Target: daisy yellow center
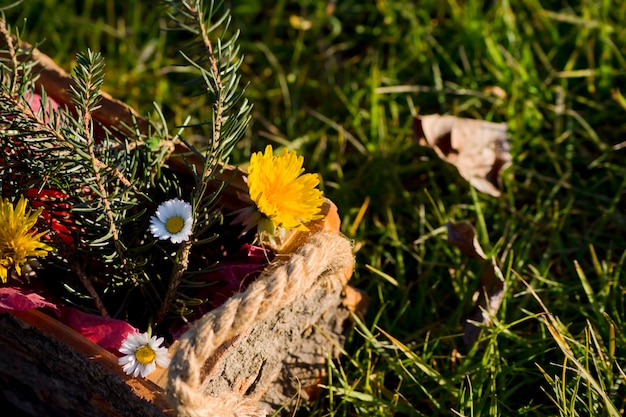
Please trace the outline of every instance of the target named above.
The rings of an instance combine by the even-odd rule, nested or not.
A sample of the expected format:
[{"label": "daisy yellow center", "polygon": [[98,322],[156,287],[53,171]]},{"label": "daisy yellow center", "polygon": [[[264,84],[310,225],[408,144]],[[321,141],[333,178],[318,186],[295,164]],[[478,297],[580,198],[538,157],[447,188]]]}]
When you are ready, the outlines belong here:
[{"label": "daisy yellow center", "polygon": [[156,352],[148,345],[143,345],[138,348],[135,353],[135,357],[138,362],[144,365],[148,364],[155,360],[156,356]]},{"label": "daisy yellow center", "polygon": [[184,220],[182,217],[178,216],[171,216],[165,223],[165,227],[168,232],[172,234],[175,234],[181,232],[184,226]]}]

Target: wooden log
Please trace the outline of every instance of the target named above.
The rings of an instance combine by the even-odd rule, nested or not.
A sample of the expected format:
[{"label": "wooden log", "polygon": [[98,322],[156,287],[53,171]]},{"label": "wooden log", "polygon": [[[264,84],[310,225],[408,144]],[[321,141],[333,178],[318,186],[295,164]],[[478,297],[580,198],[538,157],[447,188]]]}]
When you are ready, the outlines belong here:
[{"label": "wooden log", "polygon": [[45,417],[51,416],[118,417],[128,416],[143,417],[171,417],[172,413],[163,398],[161,388],[148,380],[128,378],[117,364],[117,357],[96,345],[56,320],[36,310],[10,314],[0,314],[0,349],[2,356],[0,363],[0,384],[4,400],[26,415]]}]

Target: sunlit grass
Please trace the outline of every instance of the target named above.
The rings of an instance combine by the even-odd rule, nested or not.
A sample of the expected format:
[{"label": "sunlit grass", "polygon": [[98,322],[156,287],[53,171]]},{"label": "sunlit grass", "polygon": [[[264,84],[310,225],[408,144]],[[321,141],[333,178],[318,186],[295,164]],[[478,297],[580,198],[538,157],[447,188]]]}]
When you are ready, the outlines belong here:
[{"label": "sunlit grass", "polygon": [[[240,162],[269,143],[296,149],[305,156],[306,169],[322,174],[324,193],[339,205],[343,232],[355,242],[357,265],[352,282],[372,297],[367,317],[357,321],[340,360],[330,361],[326,393],[315,403],[303,406],[299,415],[328,416],[511,416],[610,416],[623,414],[626,399],[624,286],[626,282],[624,239],[626,235],[624,146],[626,109],[618,89],[626,82],[626,2],[525,2],[347,1],[264,2],[245,0],[233,2],[233,26],[241,29],[241,47],[247,58],[242,68],[255,114],[252,126],[235,154]],[[86,1],[79,11],[62,1],[27,1],[7,15],[15,22],[27,15],[25,40],[48,39],[40,47],[68,69],[76,52],[90,48],[103,52],[107,63],[106,90],[148,115],[155,101],[174,126],[191,113],[203,117],[204,100],[182,99],[175,53],[181,39],[163,31],[164,18],[151,2]],[[439,113],[508,123],[514,164],[503,174],[504,192],[499,199],[477,193],[431,151],[416,145],[411,130],[413,115]],[[462,345],[463,321],[471,309],[481,267],[446,243],[445,221],[468,220],[475,225],[482,248],[499,262],[509,287],[499,312],[473,347]]]}]

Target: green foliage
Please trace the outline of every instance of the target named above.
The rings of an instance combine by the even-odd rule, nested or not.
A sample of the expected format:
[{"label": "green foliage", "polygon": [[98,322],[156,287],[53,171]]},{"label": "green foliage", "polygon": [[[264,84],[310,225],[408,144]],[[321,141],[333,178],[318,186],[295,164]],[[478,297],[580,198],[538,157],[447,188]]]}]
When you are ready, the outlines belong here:
[{"label": "green foliage", "polygon": [[[35,84],[36,76],[32,70],[32,50],[21,50],[18,37],[14,42],[7,34],[3,39],[6,43],[7,63],[2,64],[1,110],[3,117],[0,132],[2,147],[0,158],[3,164],[0,182],[3,194],[12,200],[23,194],[42,205],[58,202],[57,212],[50,215],[49,221],[63,225],[51,236],[57,249],[55,265],[79,277],[96,307],[104,313],[106,309],[90,278],[96,269],[106,284],[102,292],[137,286],[142,280],[146,251],[136,249],[145,245],[146,233],[139,228],[145,225],[147,196],[143,193],[154,179],[150,167],[163,161],[151,161],[152,154],[140,146],[131,150],[129,143],[133,139],[104,130],[100,137],[95,137],[96,126],[91,114],[97,109],[104,76],[104,63],[100,54],[90,52],[78,55],[71,97],[75,110],[75,114],[66,108],[56,107]],[[79,297],[72,302],[84,297],[78,289],[74,288],[70,291]]]},{"label": "green foliage", "polygon": [[[84,309],[96,308],[102,314],[125,318],[140,328],[154,322],[163,325],[166,314],[172,312],[179,316],[189,314],[204,300],[191,299],[185,289],[196,289],[195,276],[213,270],[218,258],[208,262],[198,251],[218,238],[222,215],[218,202],[223,185],[217,178],[228,161],[233,148],[245,131],[249,120],[250,105],[244,99],[237,72],[240,64],[235,36],[227,39],[224,32],[213,35],[229,15],[211,2],[206,8],[202,0],[192,3],[182,2],[186,12],[170,4],[174,16],[183,15],[184,20],[174,19],[174,27],[185,32],[194,45],[195,55],[183,55],[184,62],[197,77],[193,88],[208,97],[212,111],[210,121],[180,125],[177,134],[170,135],[166,118],[158,107],[155,113],[159,116],[145,132],[135,120],[134,126],[111,126],[101,123],[94,114],[100,107],[102,86],[105,82],[105,63],[101,53],[88,50],[77,54],[70,88],[71,106],[55,105],[36,84],[37,75],[34,70],[32,48],[23,50],[19,35],[3,29],[2,88],[0,92],[0,111],[2,115],[0,160],[3,166],[0,178],[1,193],[12,200],[26,194],[35,204],[55,206],[58,213],[50,213],[48,226],[57,249],[53,264],[64,272],[64,278],[48,277],[53,287],[58,287],[67,302],[80,304]],[[194,239],[179,245],[156,241],[149,231],[149,221],[159,203],[175,197],[190,201],[194,212]],[[188,175],[169,168],[166,159],[175,145],[186,144],[181,135],[199,125],[209,125],[208,146],[203,152],[188,144],[189,154],[181,156],[187,163]],[[79,281],[72,283],[71,275]]]},{"label": "green foliage", "polygon": [[[626,231],[624,145],[626,102],[619,90],[626,75],[626,8],[619,2],[579,2],[377,1],[277,1],[242,0],[225,4],[232,7],[231,26],[242,31],[237,42],[246,58],[237,64],[249,98],[255,104],[250,130],[232,151],[233,162],[242,162],[268,142],[296,149],[305,156],[306,170],[321,172],[325,194],[338,204],[344,233],[355,242],[357,265],[352,284],[365,290],[372,298],[368,314],[351,333],[343,357],[329,363],[328,388],[316,402],[302,406],[301,415],[532,416],[609,416],[624,410],[626,336],[624,235]],[[178,125],[213,120],[214,95],[191,97],[185,89],[171,89],[171,80],[189,77],[209,89],[212,81],[198,78],[195,66],[175,67],[170,50],[186,46],[187,36],[160,30],[161,12],[146,2],[89,1],[77,12],[65,2],[28,1],[8,12],[16,25],[28,16],[28,40],[48,39],[40,48],[70,68],[76,50],[95,50],[106,56],[109,73],[102,88],[148,115],[156,101],[166,119]],[[514,164],[503,174],[504,192],[499,199],[475,193],[431,151],[414,144],[411,128],[412,115],[438,113],[508,123]],[[494,323],[484,328],[480,342],[471,348],[462,345],[462,322],[472,307],[480,268],[446,243],[444,223],[449,220],[470,220],[477,228],[482,247],[499,262],[509,287]],[[210,138],[211,124],[202,133]]]},{"label": "green foliage", "polygon": [[[205,16],[203,1],[166,1],[173,11],[170,15],[176,26],[193,35],[196,39],[190,53],[180,50],[187,68],[198,75],[185,83],[195,91],[203,91],[207,95],[212,113],[211,121],[206,123],[210,125],[210,133],[205,158],[204,171],[200,177],[213,176],[220,163],[228,162],[228,157],[239,140],[243,135],[250,119],[251,104],[243,97],[243,89],[239,88],[240,78],[239,69],[243,60],[239,53],[239,48],[237,43],[238,33],[228,37],[228,27],[230,22],[229,9],[225,10],[222,15],[216,15],[219,7],[211,3]],[[219,30],[216,41],[210,40],[209,35]],[[183,126],[192,127],[197,124]]]}]

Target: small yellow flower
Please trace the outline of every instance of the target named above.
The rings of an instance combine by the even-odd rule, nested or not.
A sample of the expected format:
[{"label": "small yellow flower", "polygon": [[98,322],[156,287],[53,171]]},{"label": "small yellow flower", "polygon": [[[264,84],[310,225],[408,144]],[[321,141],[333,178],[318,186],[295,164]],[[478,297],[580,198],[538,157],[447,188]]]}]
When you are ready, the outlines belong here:
[{"label": "small yellow flower", "polygon": [[15,207],[6,199],[0,200],[0,278],[4,284],[7,282],[8,273],[9,269],[13,267],[19,275],[21,272],[21,266],[26,262],[28,257],[45,256],[53,249],[45,243],[40,242],[40,238],[48,232],[46,231],[37,233],[37,229],[32,229],[44,208],[40,208],[33,212],[26,210],[26,201],[22,196]]},{"label": "small yellow flower", "polygon": [[309,230],[304,224],[321,218],[320,209],[324,201],[323,193],[316,188],[319,183],[318,175],[310,174],[300,175],[304,172],[302,156],[297,156],[296,152],[283,149],[278,155],[274,155],[272,146],[268,144],[264,153],[258,152],[253,154],[249,164],[247,181],[249,189],[249,196],[256,207],[255,211],[243,210],[237,220],[245,225],[247,230],[254,224],[258,224],[260,231],[273,232],[274,227],[285,229]]}]

